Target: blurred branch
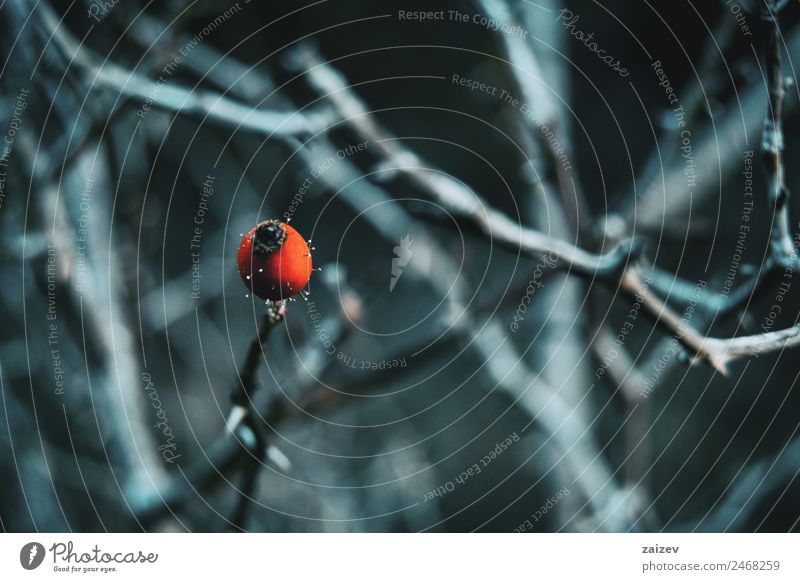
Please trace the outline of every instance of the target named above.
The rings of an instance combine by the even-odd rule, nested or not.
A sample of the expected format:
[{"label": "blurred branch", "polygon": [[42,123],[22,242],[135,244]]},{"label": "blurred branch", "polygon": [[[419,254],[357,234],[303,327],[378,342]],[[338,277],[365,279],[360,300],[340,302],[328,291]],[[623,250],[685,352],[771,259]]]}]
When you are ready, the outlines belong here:
[{"label": "blurred branch", "polygon": [[[536,140],[545,155],[548,167],[552,173],[555,190],[559,195],[564,214],[572,232],[580,235],[583,227],[581,223],[586,206],[570,176],[566,172],[565,165],[559,162],[560,155],[556,148],[557,143],[567,152],[567,165],[572,166],[565,137],[560,127],[561,112],[564,103],[553,96],[557,95],[563,100],[553,87],[544,80],[546,76],[543,71],[538,58],[526,36],[497,32],[496,36],[504,51],[505,63],[515,85],[515,91],[536,115],[522,115],[515,109],[516,117],[523,127],[528,127],[527,136]],[[507,2],[499,0],[479,0],[485,14],[495,21],[522,28]],[[533,161],[529,155],[528,163],[533,165]]]},{"label": "blurred branch", "polygon": [[[284,392],[268,394],[260,406],[256,400],[257,375],[260,364],[265,359],[264,346],[271,333],[285,318],[287,313],[284,305],[270,304],[262,319],[255,339],[251,343],[239,373],[239,382],[230,395],[233,403],[225,434],[212,444],[209,453],[191,463],[179,477],[174,477],[163,495],[154,496],[136,509],[135,518],[144,528],[151,527],[159,520],[171,515],[179,520],[177,514],[185,509],[188,504],[226,483],[237,491],[237,500],[229,524],[236,530],[244,530],[257,482],[258,473],[268,459],[285,471],[289,469],[287,458],[275,445],[269,442],[276,433],[278,426],[304,412],[309,413],[335,403],[337,394],[324,386],[320,387],[319,378],[337,360],[328,358],[311,358],[309,353],[303,359],[308,379],[298,387],[297,402],[290,406]],[[337,344],[344,341],[352,329],[350,325],[340,325],[331,334],[331,341]],[[234,487],[226,476],[241,470],[240,487]]]},{"label": "blurred branch", "polygon": [[[572,158],[564,131],[572,112],[566,104],[570,99],[569,72],[557,45],[563,44],[566,36],[562,28],[540,16],[544,10],[558,11],[557,1],[546,1],[535,6],[498,0],[481,0],[480,4],[486,16],[512,30],[529,30],[530,36],[495,32],[499,57],[508,76],[510,92],[519,98],[520,106],[507,107],[512,131],[517,133],[525,159],[523,171],[532,190],[524,199],[526,224],[563,240],[581,241],[585,224],[591,215],[577,185],[577,172],[573,172]],[[576,523],[587,524],[587,529],[626,529],[630,522],[632,499],[620,506],[621,492],[615,475],[602,460],[599,448],[592,436],[591,424],[597,413],[594,400],[586,397],[592,382],[586,357],[586,291],[584,281],[561,274],[551,274],[549,284],[537,294],[537,302],[545,312],[575,314],[571,317],[548,317],[548,323],[537,332],[537,350],[517,355],[542,371],[531,390],[549,395],[557,392],[563,415],[548,415],[539,423],[547,432],[560,428],[553,434],[559,450],[565,451],[561,480],[568,479],[582,491],[591,509],[588,520],[580,515],[583,508],[577,496],[558,506],[561,526],[574,527]],[[531,415],[549,409],[543,399],[537,403],[534,395],[526,395],[522,402],[532,401]],[[585,473],[573,463],[588,463]],[[517,297],[525,295],[525,290],[511,293]],[[526,14],[529,18],[525,27],[522,22]],[[631,425],[625,421],[625,431]],[[564,424],[565,415],[571,420]]]},{"label": "blurred branch", "polygon": [[565,463],[570,480],[570,487],[576,487],[582,493],[591,512],[586,521],[593,523],[605,522],[605,527],[613,531],[627,526],[627,517],[624,504],[619,503],[626,493],[615,482],[616,471],[612,471],[592,435],[591,427],[577,411],[590,392],[591,386],[586,390],[577,406],[565,400],[559,387],[551,386],[525,364],[523,354],[518,353],[500,325],[495,319],[481,328],[465,320],[463,332],[480,355],[483,363],[481,370],[490,376],[495,387],[500,388],[514,398],[514,402],[529,414],[533,421],[540,426],[548,436],[544,444],[553,441],[561,455],[558,461]]},{"label": "blurred branch", "polygon": [[309,81],[323,97],[330,100],[344,121],[376,147],[386,158],[387,167],[403,174],[431,195],[453,215],[472,224],[492,241],[531,257],[540,258],[551,253],[559,256],[557,269],[590,279],[602,279],[616,283],[635,250],[631,245],[605,255],[594,255],[565,241],[553,238],[521,225],[495,209],[460,182],[446,174],[432,168],[411,151],[401,145],[400,141],[381,127],[341,74],[331,64],[324,61],[307,46],[296,52],[297,62],[305,69]]},{"label": "blurred branch", "polygon": [[253,439],[252,446],[248,447],[250,455],[244,459],[245,464],[241,476],[240,486],[238,490],[238,500],[233,514],[230,521],[233,528],[240,531],[246,531],[247,520],[255,492],[259,473],[266,455],[266,441],[260,431],[251,426]]},{"label": "blurred branch", "polygon": [[243,422],[249,431],[249,442],[246,448],[248,453],[244,460],[245,465],[241,477],[241,484],[238,490],[239,498],[231,522],[234,528],[244,531],[259,472],[266,454],[267,443],[254,416],[253,396],[257,385],[257,373],[261,363],[265,359],[264,346],[272,330],[285,319],[286,307],[283,301],[268,304],[257,333],[249,348],[239,376],[239,382],[231,393],[232,409],[229,415],[226,430],[235,435]]},{"label": "blurred branch", "polygon": [[255,66],[238,61],[230,52],[223,54],[207,43],[191,44],[193,40],[188,34],[176,34],[173,29],[165,30],[163,22],[141,12],[132,23],[130,31],[132,39],[142,48],[148,51],[156,51],[163,45],[164,58],[162,64],[171,59],[168,51],[177,47],[193,46],[192,51],[181,60],[182,67],[215,86],[226,94],[234,95],[247,102],[259,102],[267,96],[275,95],[275,84]]},{"label": "blurred branch", "polygon": [[248,427],[240,427],[237,439],[227,438],[218,439],[204,453],[202,458],[194,462],[186,469],[180,468],[180,477],[173,477],[169,484],[156,495],[143,500],[139,505],[134,507],[133,521],[144,531],[151,529],[162,519],[170,515],[176,518],[178,513],[197,500],[206,503],[202,494],[226,482],[224,475],[234,471],[244,460],[245,443],[252,440]]},{"label": "blurred branch", "polygon": [[643,286],[638,268],[632,261],[637,246],[633,245],[626,251],[620,249],[607,255],[593,255],[566,242],[523,227],[496,210],[459,182],[443,173],[433,170],[380,126],[340,73],[329,63],[325,62],[308,47],[298,50],[297,59],[306,69],[310,82],[325,98],[330,99],[344,120],[379,149],[387,158],[387,162],[427,191],[451,213],[476,223],[483,234],[493,240],[498,240],[526,255],[539,258],[550,252],[557,254],[556,268],[612,286],[630,297],[641,297],[643,306],[660,326],[670,330],[688,351],[695,361],[705,361],[723,374],[727,373],[727,363],[744,355],[745,346],[755,346],[761,354],[795,346],[790,329],[779,337],[771,337],[764,343],[756,343],[753,339],[736,344],[728,344],[721,338],[708,338],[687,323],[647,286]]},{"label": "blurred branch", "polygon": [[256,481],[258,471],[262,464],[268,446],[252,411],[254,394],[257,386],[257,373],[261,362],[265,359],[264,345],[273,329],[284,320],[286,312],[285,306],[270,303],[263,317],[255,339],[251,343],[238,376],[238,383],[231,393],[232,407],[226,427],[226,433],[213,444],[209,454],[191,464],[185,471],[181,468],[181,476],[173,478],[165,493],[153,496],[135,508],[135,520],[145,529],[153,525],[157,520],[184,509],[186,505],[204,492],[225,482],[224,474],[232,471],[240,464],[244,464],[243,476],[237,504],[231,522],[234,528],[243,530]]},{"label": "blurred branch", "polygon": [[[537,423],[549,434],[565,463],[570,480],[583,493],[592,512],[606,517],[620,496],[611,471],[584,423],[580,421],[573,405],[565,400],[560,391],[548,386],[546,382],[527,367],[522,354],[517,353],[507,333],[496,320],[482,324],[474,319],[473,308],[465,302],[469,295],[464,287],[464,275],[445,274],[450,268],[451,260],[434,237],[426,238],[420,230],[415,239],[416,249],[425,249],[433,255],[430,263],[436,266],[435,272],[424,269],[421,261],[409,262],[409,274],[424,280],[434,287],[448,302],[449,310],[444,322],[447,328],[459,334],[469,349],[480,355],[483,370],[491,377],[494,384],[489,391],[499,389],[507,394]],[[370,183],[363,183],[359,189],[345,187],[362,174],[343,159],[336,165],[336,171],[329,170],[320,177],[357,212],[390,199],[389,195]],[[391,241],[399,240],[401,234],[406,232],[410,217],[396,205],[385,207],[397,215],[374,225],[376,231]],[[336,149],[319,137],[295,150],[313,167],[315,159],[325,159],[335,154]]]},{"label": "blurred branch", "polygon": [[[489,374],[495,384],[489,391],[497,388],[509,395],[531,418],[548,432],[555,430],[551,439],[564,459],[569,477],[584,494],[592,511],[605,516],[619,495],[610,469],[585,425],[579,422],[574,408],[558,390],[550,388],[525,365],[523,355],[516,352],[504,329],[495,320],[482,324],[475,320],[464,277],[452,268],[452,261],[436,238],[418,229],[415,236],[415,248],[419,253],[423,248],[432,255],[429,261],[413,261],[409,263],[407,274],[426,282],[446,301],[448,308],[443,318],[444,328],[460,334],[468,349],[480,355],[484,370]],[[320,179],[357,213],[372,221],[374,229],[393,244],[410,230],[412,218],[399,205],[385,205],[391,196],[373,183],[359,180],[363,173],[348,160],[340,160],[335,167],[321,175]],[[304,144],[296,143],[294,152],[310,167],[317,165],[319,159],[328,159],[335,155],[336,149],[326,138],[318,136]],[[379,222],[373,220],[373,214],[363,211],[380,204],[390,216]],[[315,401],[331,401],[322,393]],[[442,339],[434,338],[429,344]],[[358,188],[350,187],[357,182]],[[502,343],[503,351],[497,350]]]},{"label": "blurred branch", "polygon": [[759,513],[764,511],[764,504],[771,501],[773,511],[779,501],[785,497],[790,488],[800,475],[800,439],[796,438],[786,444],[774,455],[739,469],[734,475],[723,493],[724,499],[709,510],[696,523],[685,523],[675,528],[676,531],[725,532],[758,531],[766,518],[765,514],[760,523],[754,523]]},{"label": "blurred branch", "polygon": [[[664,233],[673,224],[688,215],[690,209],[707,202],[720,191],[721,183],[740,167],[741,154],[751,143],[759,141],[761,136],[764,106],[770,107],[761,85],[754,83],[737,91],[720,116],[712,116],[713,126],[692,134],[693,152],[697,174],[697,186],[690,191],[686,187],[686,178],[681,164],[670,164],[678,150],[677,133],[667,129],[644,168],[645,189],[637,196],[635,191],[625,198],[623,206],[605,222],[614,226],[610,234],[614,239],[632,232]],[[688,95],[682,99],[687,119],[697,115],[707,100],[701,98],[702,94],[688,86],[681,92]],[[800,28],[780,37],[791,54],[796,54],[800,47]],[[709,73],[704,60],[695,82],[701,87]],[[783,114],[796,109],[798,100],[793,98],[783,101]],[[723,14],[721,25],[730,27],[729,15]],[[728,34],[720,42],[723,51]],[[686,232],[679,232],[680,237],[686,236]]]},{"label": "blurred branch", "polygon": [[[661,134],[657,137],[655,146],[635,179],[644,185],[638,210],[636,193],[624,195],[623,209],[619,211],[625,218],[628,227],[616,232],[627,232],[638,227],[650,230],[670,228],[670,222],[667,218],[667,213],[682,212],[687,200],[682,196],[678,198],[679,204],[675,208],[675,192],[683,192],[684,188],[672,189],[673,177],[685,184],[685,178],[678,160],[681,126],[675,122],[664,124]],[[700,62],[690,80],[686,82],[678,94],[687,120],[696,121],[703,113],[712,116],[707,87],[718,83],[721,72],[717,70],[724,66],[730,78],[731,74],[724,56],[735,37],[736,29],[730,22],[730,16],[723,12],[719,17],[714,29],[701,50]],[[724,135],[727,130],[738,131],[740,109],[734,108],[724,118],[720,126]],[[756,101],[763,98],[759,92],[751,90],[745,93],[745,103],[740,107],[745,113],[759,109]],[[701,143],[726,147],[733,145],[737,141],[714,138],[718,143],[703,139]],[[671,192],[669,202],[659,209],[655,206],[662,202],[661,190]],[[664,169],[673,167],[674,171],[668,170],[666,185],[660,184]],[[681,238],[686,236],[687,232],[675,233]],[[614,239],[614,232],[609,231],[605,233]],[[711,149],[700,149],[714,155]],[[703,193],[710,193],[710,188],[704,188]]]},{"label": "blurred branch", "polygon": [[[309,49],[296,52],[313,88],[334,106],[313,108],[308,112],[268,110],[249,105],[275,86],[265,81],[238,92],[227,87],[249,72],[237,62],[216,80],[223,93],[179,86],[167,80],[155,82],[138,73],[101,60],[76,40],[45,2],[30,8],[38,13],[55,45],[95,84],[149,106],[267,135],[278,135],[298,150],[292,154],[310,168],[322,157],[333,159],[337,151],[325,133],[333,123],[349,125],[385,158],[383,164],[427,192],[440,205],[489,240],[526,257],[557,256],[556,269],[640,299],[645,310],[699,361],[705,361],[724,374],[733,360],[795,347],[800,343],[800,326],[763,334],[733,338],[709,337],[669,307],[667,300],[692,298],[692,285],[654,267],[652,285],[642,284],[646,267],[640,264],[640,246],[630,238],[642,221],[660,226],[687,206],[682,197],[644,218],[634,210],[614,240],[623,241],[613,253],[595,254],[567,241],[572,233],[553,228],[554,237],[526,227],[496,209],[461,182],[425,163],[416,153],[383,128],[341,73]],[[543,381],[524,361],[527,351],[519,354],[498,319],[481,326],[476,318],[463,277],[450,287],[452,259],[432,234],[421,233],[418,243],[431,260],[412,263],[408,272],[429,284],[450,309],[441,321],[481,357],[482,367],[496,387],[511,395],[528,415],[542,426],[561,452],[574,484],[586,498],[594,520],[613,529],[627,528],[630,510],[624,506],[631,492],[616,483],[616,476],[591,433],[592,426],[562,393],[562,384]],[[303,385],[297,401],[270,393],[262,417],[255,399],[259,366],[264,359],[264,344],[285,313],[271,305],[242,364],[225,433],[212,446],[209,453],[169,482],[164,494],[137,505],[135,518],[145,527],[202,497],[202,493],[228,481],[225,475],[243,465],[237,501],[230,520],[235,529],[245,530],[260,469],[269,455],[269,443],[279,422],[338,400],[314,379]],[[743,305],[771,286],[781,269],[799,269],[790,228],[782,120],[785,90],[781,73],[780,34],[775,13],[786,3],[763,0],[770,31],[766,62],[769,94],[762,146],[774,215],[771,234],[771,253],[759,273],[727,297],[717,293],[698,300],[707,312],[726,313]],[[546,108],[553,101],[541,98],[545,90],[536,57],[524,40],[499,34],[519,93],[529,102]],[[364,175],[356,165],[343,159],[318,180],[335,188],[338,196],[357,212],[392,198],[368,182],[347,188]],[[631,412],[639,410],[644,379],[630,355],[624,351],[610,373]],[[367,216],[375,230],[394,243],[413,221],[409,212],[399,208],[387,225]],[[561,172],[555,182],[569,217],[577,222],[579,200]],[[487,14],[501,22],[514,18],[505,2],[480,0]],[[145,20],[137,42],[144,45],[159,38],[157,21]],[[642,479],[644,456],[634,456],[627,481],[629,488]],[[722,137],[738,134],[739,110],[725,117]],[[602,327],[592,346],[602,353],[614,340],[608,328]],[[215,52],[197,52],[200,63],[186,70],[204,74]],[[98,246],[111,249],[100,256],[111,263],[116,263],[112,241],[101,239]],[[643,434],[643,414],[628,435],[632,452],[635,438]],[[109,288],[114,313],[120,312],[118,283]],[[649,209],[660,204],[649,189],[642,204]],[[759,92],[747,91],[745,109],[763,97]],[[120,360],[130,369],[130,351],[124,341]],[[708,134],[700,149],[704,155],[715,152]],[[552,163],[555,156],[550,143],[539,138]],[[313,142],[300,143],[294,135],[314,135]],[[593,387],[582,386],[581,402],[589,396]],[[556,126],[556,116],[547,111],[543,116]],[[100,324],[97,313],[90,313],[93,328]],[[106,351],[114,346],[114,327]],[[320,366],[330,365],[331,359],[322,357]],[[731,138],[731,152],[740,143]],[[684,180],[682,172],[671,177]]]},{"label": "blurred branch", "polygon": [[43,0],[37,4],[41,21],[57,46],[64,52],[68,60],[82,69],[93,87],[97,84],[142,103],[139,116],[143,116],[151,105],[168,111],[195,116],[202,121],[206,119],[234,128],[271,136],[284,136],[298,134],[315,133],[326,128],[333,120],[330,112],[324,110],[305,113],[295,110],[283,112],[261,109],[247,104],[243,104],[216,92],[178,86],[169,80],[154,82],[143,76],[106,60],[102,62],[72,36],[64,24]]},{"label": "blurred branch", "polygon": [[[627,417],[625,421],[625,443],[627,454],[624,460],[625,480],[627,487],[640,493],[634,500],[642,502],[646,491],[645,481],[648,469],[651,465],[650,456],[650,443],[648,428],[650,424],[648,401],[645,397],[646,391],[646,378],[624,344],[617,341],[607,322],[603,321],[590,343],[597,361],[603,363],[615,353],[613,360],[607,364],[608,375],[621,395],[627,411]],[[644,509],[648,503],[640,503],[638,507],[631,507],[631,522],[635,524],[640,519],[647,519],[652,523],[648,513]]]},{"label": "blurred branch", "polygon": [[[74,329],[76,349],[84,358],[87,369],[87,382],[92,389],[89,398],[97,431],[108,450],[106,454],[122,468],[123,503],[134,505],[165,481],[166,475],[150,432],[142,430],[151,424],[146,416],[150,411],[140,396],[138,379],[140,368],[130,327],[127,321],[124,277],[108,277],[113,265],[121,264],[117,242],[111,238],[113,211],[106,198],[93,196],[93,188],[103,191],[113,191],[104,161],[108,148],[101,142],[93,141],[76,158],[74,166],[70,168],[76,181],[64,180],[60,186],[55,183],[54,176],[34,170],[40,163],[37,146],[29,136],[22,134],[17,141],[17,147],[25,167],[29,169],[30,188],[45,194],[38,200],[43,224],[52,224],[52,229],[46,236],[52,241],[67,300],[63,311],[73,310],[79,324]],[[86,205],[87,245],[97,250],[83,255],[82,267],[86,282],[79,291],[73,278],[77,269],[78,252],[75,246],[77,221],[68,211],[70,204],[78,206],[82,199]],[[105,373],[93,377],[89,370],[89,363],[95,357]],[[70,402],[70,412],[88,404],[85,399],[79,398]]]}]

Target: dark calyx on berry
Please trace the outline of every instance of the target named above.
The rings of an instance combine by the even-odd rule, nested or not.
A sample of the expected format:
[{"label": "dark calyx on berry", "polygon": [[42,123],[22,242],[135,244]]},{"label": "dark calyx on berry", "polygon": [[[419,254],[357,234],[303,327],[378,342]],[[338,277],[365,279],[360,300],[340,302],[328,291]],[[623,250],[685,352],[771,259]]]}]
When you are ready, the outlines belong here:
[{"label": "dark calyx on berry", "polygon": [[253,238],[253,254],[261,256],[276,252],[282,247],[287,237],[287,233],[280,221],[276,220],[267,220],[258,224]]}]

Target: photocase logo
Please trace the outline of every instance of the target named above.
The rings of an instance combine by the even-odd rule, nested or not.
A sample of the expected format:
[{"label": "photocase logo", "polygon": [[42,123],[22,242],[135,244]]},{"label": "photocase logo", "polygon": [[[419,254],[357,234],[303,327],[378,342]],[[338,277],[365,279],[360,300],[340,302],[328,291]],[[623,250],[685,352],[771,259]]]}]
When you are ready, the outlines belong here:
[{"label": "photocase logo", "polygon": [[46,552],[44,547],[42,544],[35,542],[30,542],[23,546],[20,552],[20,562],[23,568],[27,570],[33,570],[40,566],[44,559]]},{"label": "photocase logo", "polygon": [[391,266],[391,276],[389,288],[389,292],[391,293],[402,275],[404,269],[410,261],[413,255],[411,248],[413,241],[408,234],[402,237],[399,244],[393,248],[394,257]]}]

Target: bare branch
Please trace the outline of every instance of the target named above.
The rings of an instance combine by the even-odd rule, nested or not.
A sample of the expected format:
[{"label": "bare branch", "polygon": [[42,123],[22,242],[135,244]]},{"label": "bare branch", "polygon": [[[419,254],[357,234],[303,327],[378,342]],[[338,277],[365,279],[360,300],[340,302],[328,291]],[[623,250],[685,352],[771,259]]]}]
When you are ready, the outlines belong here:
[{"label": "bare branch", "polygon": [[634,248],[629,244],[605,255],[595,255],[565,241],[553,238],[523,226],[492,207],[462,183],[443,173],[429,170],[430,166],[411,151],[401,145],[399,141],[377,124],[365,105],[350,88],[342,75],[333,67],[319,58],[310,48],[306,47],[297,52],[299,62],[306,68],[309,81],[326,98],[330,100],[343,119],[373,144],[386,157],[388,166],[409,178],[432,196],[453,215],[472,224],[493,241],[528,256],[538,258],[552,253],[559,257],[557,268],[589,279],[606,279],[617,282]]},{"label": "bare branch", "polygon": [[783,160],[783,152],[785,145],[782,121],[785,91],[782,69],[781,48],[781,36],[777,12],[781,7],[773,0],[764,0],[762,6],[762,17],[769,27],[766,54],[766,66],[769,102],[764,121],[762,142],[761,146],[766,171],[769,193],[769,200],[775,214],[773,220],[771,234],[772,250],[773,254],[794,257],[796,253],[791,233],[788,204],[789,194],[785,179],[785,168]]},{"label": "bare branch", "polygon": [[[637,251],[635,244],[605,255],[595,255],[568,243],[522,226],[496,210],[461,183],[443,173],[429,170],[430,166],[421,160],[378,124],[362,102],[335,68],[322,60],[308,47],[299,52],[298,59],[306,68],[310,81],[318,91],[331,100],[343,118],[355,128],[365,139],[369,139],[387,158],[387,163],[414,181],[452,214],[466,219],[477,226],[482,234],[528,256],[539,258],[552,253],[558,257],[555,268],[593,280],[598,280],[614,287],[620,285],[623,292],[632,297],[636,296],[642,289],[640,278],[631,266],[631,255]],[[649,290],[645,290],[643,305],[661,324],[672,330],[684,345],[695,353],[700,353],[721,371],[714,359],[715,354],[702,352],[702,335],[686,324],[659,298]]]},{"label": "bare branch", "polygon": [[800,326],[796,325],[786,329],[759,334],[728,339],[714,338],[708,338],[704,340],[706,350],[712,353],[720,354],[714,358],[722,362],[723,368],[730,362],[737,359],[783,351],[800,345]]},{"label": "bare branch", "polygon": [[[528,138],[535,138],[540,145],[548,165],[548,169],[552,172],[555,189],[565,210],[566,219],[574,233],[580,234],[582,213],[586,206],[565,168],[571,166],[566,139],[561,130],[560,123],[563,116],[559,114],[565,107],[553,95],[557,89],[545,81],[546,76],[535,52],[526,36],[497,33],[496,35],[503,48],[510,75],[515,85],[513,90],[522,97],[532,112],[536,111],[537,115],[520,115],[519,109],[515,109],[516,117],[522,126],[528,128]],[[485,14],[497,22],[503,22],[511,26],[521,26],[507,3],[497,0],[480,0]],[[562,156],[566,156],[566,162],[561,164]],[[529,163],[533,163],[532,156],[529,155]]]},{"label": "bare branch", "polygon": [[[305,47],[298,52],[298,60],[305,66],[310,81],[314,88],[331,101],[344,119],[365,138],[374,143],[396,170],[407,176],[428,192],[451,213],[471,221],[485,235],[529,256],[540,257],[550,252],[558,255],[557,267],[570,273],[586,277],[617,287],[630,297],[639,296],[645,309],[659,325],[670,330],[696,361],[705,361],[721,373],[727,374],[727,365],[733,358],[743,356],[746,351],[729,351],[721,342],[731,341],[717,338],[707,338],[676,313],[641,280],[638,269],[631,261],[636,245],[624,252],[595,255],[565,242],[524,227],[494,209],[461,183],[442,173],[428,170],[430,165],[423,163],[413,152],[402,146],[398,140],[380,126],[340,73],[329,63],[325,62],[309,48]],[[768,348],[758,347],[770,351],[793,346],[792,342],[767,341]],[[750,345],[751,341],[741,345]]]},{"label": "bare branch", "polygon": [[[692,226],[685,223],[689,210],[719,194],[720,181],[730,177],[740,167],[739,160],[744,149],[752,149],[747,145],[759,140],[764,107],[769,107],[762,85],[754,84],[741,90],[715,122],[716,131],[710,128],[699,131],[693,137],[697,186],[689,193],[682,165],[674,163],[678,133],[667,130],[658,146],[644,167],[641,177],[636,178],[637,183],[644,182],[644,187],[638,197],[633,193],[626,197],[622,207],[617,214],[610,215],[607,224],[615,225],[611,233],[647,232],[664,233],[677,223],[682,226],[676,236],[685,237]],[[688,119],[696,117],[705,101],[700,94],[690,86],[682,90],[682,101]],[[795,30],[783,37],[791,54],[800,50],[800,30]],[[710,63],[703,62],[699,70],[700,84],[708,76]],[[797,108],[797,98],[783,101],[784,113]],[[723,14],[723,26],[729,26],[729,15]],[[724,39],[720,43],[724,51]]]},{"label": "bare branch", "polygon": [[[230,417],[238,418],[240,422],[247,413],[241,414],[239,409],[248,410],[252,404],[252,398],[256,385],[257,373],[261,363],[265,359],[264,346],[271,332],[278,324],[282,322],[286,314],[286,308],[283,302],[275,302],[268,305],[256,336],[250,345],[239,375],[239,383],[233,390],[231,394],[231,400],[234,406]],[[237,424],[229,424],[228,428],[232,433],[235,429]]]},{"label": "bare branch", "polygon": [[54,42],[65,54],[68,60],[82,68],[93,88],[97,85],[111,89],[142,104],[140,111],[145,112],[151,105],[165,110],[209,120],[234,128],[276,137],[300,134],[312,134],[328,127],[333,120],[331,113],[325,110],[305,113],[294,110],[283,112],[262,109],[237,102],[223,94],[195,88],[183,87],[171,82],[154,82],[140,74],[126,69],[107,60],[102,62],[76,40],[46,3],[40,2],[37,9],[41,11],[41,19]]},{"label": "bare branch", "polygon": [[687,322],[668,307],[665,302],[652,291],[649,286],[644,284],[639,274],[635,268],[629,268],[625,273],[622,282],[622,287],[631,293],[638,294],[642,301],[642,306],[646,308],[650,313],[656,317],[657,322],[674,332],[676,338],[693,354],[706,361],[723,374],[726,372],[724,356],[708,348],[704,343],[705,337],[691,326]]}]

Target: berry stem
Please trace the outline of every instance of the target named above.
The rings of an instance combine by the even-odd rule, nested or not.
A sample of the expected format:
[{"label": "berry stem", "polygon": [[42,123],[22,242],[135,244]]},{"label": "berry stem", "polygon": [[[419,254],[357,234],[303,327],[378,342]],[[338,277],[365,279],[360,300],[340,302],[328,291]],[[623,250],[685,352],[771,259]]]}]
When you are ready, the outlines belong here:
[{"label": "berry stem", "polygon": [[252,396],[257,386],[257,373],[264,356],[263,348],[272,330],[285,318],[286,308],[282,301],[277,301],[269,304],[261,322],[257,335],[251,343],[241,369],[239,385],[233,389],[231,396],[233,406],[228,418],[228,430],[233,433],[240,423],[249,415],[249,411],[252,404]]},{"label": "berry stem", "polygon": [[240,375],[241,382],[231,395],[232,406],[227,423],[227,430],[234,435],[244,431],[244,434],[239,434],[242,443],[248,451],[242,473],[238,499],[230,523],[235,531],[246,531],[246,522],[257,480],[260,467],[265,457],[267,443],[251,413],[253,404],[252,396],[257,386],[256,378],[260,364],[264,357],[264,346],[272,330],[285,318],[286,308],[283,301],[268,302],[267,310],[263,317],[256,336],[249,347]]}]

